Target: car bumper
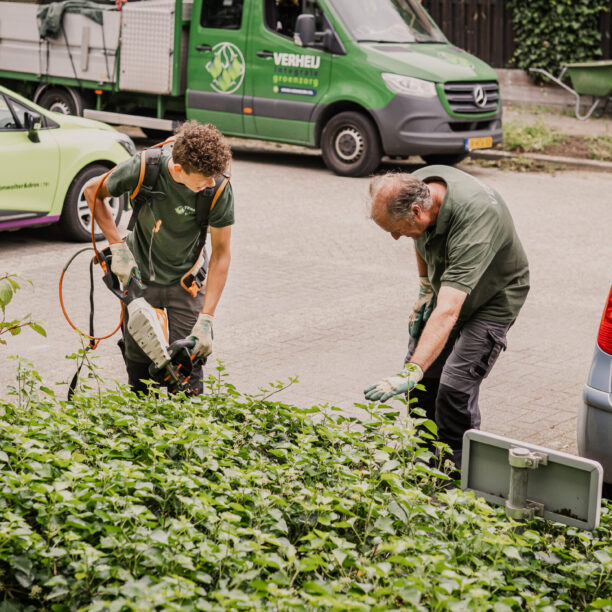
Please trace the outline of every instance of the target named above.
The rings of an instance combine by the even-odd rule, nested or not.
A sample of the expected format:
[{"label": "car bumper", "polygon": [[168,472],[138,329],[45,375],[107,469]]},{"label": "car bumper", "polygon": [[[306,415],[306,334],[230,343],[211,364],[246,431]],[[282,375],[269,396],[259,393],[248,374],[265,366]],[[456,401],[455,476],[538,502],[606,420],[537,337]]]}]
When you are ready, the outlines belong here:
[{"label": "car bumper", "polygon": [[397,156],[444,153],[460,153],[466,151],[466,139],[487,136],[492,136],[494,146],[502,142],[503,137],[501,119],[501,110],[493,116],[485,118],[451,118],[438,98],[423,99],[410,96],[397,95],[386,107],[371,111],[378,126],[384,151],[386,155]]},{"label": "car bumper", "polygon": [[609,392],[598,390],[586,384],[583,391],[583,400],[578,412],[577,425],[577,439],[578,451],[581,456],[598,461],[604,469],[604,481],[612,484],[612,396]]}]

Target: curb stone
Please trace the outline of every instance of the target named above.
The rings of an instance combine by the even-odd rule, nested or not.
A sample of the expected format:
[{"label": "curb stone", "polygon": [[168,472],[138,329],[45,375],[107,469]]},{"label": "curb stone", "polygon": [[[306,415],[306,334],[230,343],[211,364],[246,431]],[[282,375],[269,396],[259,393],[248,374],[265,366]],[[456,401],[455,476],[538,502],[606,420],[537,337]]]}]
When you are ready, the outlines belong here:
[{"label": "curb stone", "polygon": [[474,159],[496,160],[518,158],[520,157],[530,159],[534,161],[554,163],[580,169],[584,169],[593,171],[608,172],[612,173],[612,162],[577,158],[556,156],[534,153],[523,153],[519,154],[503,151],[485,150],[479,151],[472,151],[469,156]]}]

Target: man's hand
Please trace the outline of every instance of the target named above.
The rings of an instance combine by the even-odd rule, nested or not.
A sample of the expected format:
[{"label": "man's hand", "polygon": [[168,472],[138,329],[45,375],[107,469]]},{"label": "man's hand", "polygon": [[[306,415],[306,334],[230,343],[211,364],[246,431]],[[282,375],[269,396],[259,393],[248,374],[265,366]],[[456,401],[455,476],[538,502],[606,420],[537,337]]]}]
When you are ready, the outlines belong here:
[{"label": "man's hand", "polygon": [[192,352],[193,355],[203,358],[208,357],[212,352],[213,333],[212,328],[213,316],[205,313],[200,313],[189,337],[197,342]]},{"label": "man's hand", "polygon": [[111,270],[119,279],[125,290],[133,273],[138,280],[142,279],[136,262],[129,248],[125,242],[110,243],[110,248],[112,255]]},{"label": "man's hand", "polygon": [[405,368],[402,373],[392,377],[385,378],[364,390],[365,398],[370,401],[379,401],[384,402],[394,396],[400,394],[404,394],[413,389],[418,382],[423,378],[423,371],[419,365],[414,363],[406,363]]},{"label": "man's hand", "polygon": [[435,305],[435,298],[432,286],[427,276],[420,276],[419,281],[420,285],[418,297],[414,304],[412,312],[409,319],[409,334],[414,338],[418,338]]}]

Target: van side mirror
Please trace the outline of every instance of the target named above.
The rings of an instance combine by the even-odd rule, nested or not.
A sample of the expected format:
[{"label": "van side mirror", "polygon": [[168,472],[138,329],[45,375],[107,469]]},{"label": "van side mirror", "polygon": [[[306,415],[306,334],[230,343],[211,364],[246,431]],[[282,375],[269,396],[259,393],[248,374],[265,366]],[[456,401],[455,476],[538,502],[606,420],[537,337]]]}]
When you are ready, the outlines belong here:
[{"label": "van side mirror", "polygon": [[24,115],[24,127],[28,132],[28,138],[33,142],[40,142],[40,138],[37,131],[40,129],[42,124],[40,116],[25,112]]},{"label": "van side mirror", "polygon": [[315,16],[311,14],[300,14],[297,18],[294,36],[294,43],[299,46],[306,47],[312,46],[315,40]]},{"label": "van side mirror", "polygon": [[297,17],[294,35],[294,42],[297,46],[308,47],[325,50],[338,55],[345,55],[346,51],[340,39],[330,24],[326,20],[324,23],[324,30],[320,32],[316,32],[316,27],[315,16],[311,14],[302,14]]}]

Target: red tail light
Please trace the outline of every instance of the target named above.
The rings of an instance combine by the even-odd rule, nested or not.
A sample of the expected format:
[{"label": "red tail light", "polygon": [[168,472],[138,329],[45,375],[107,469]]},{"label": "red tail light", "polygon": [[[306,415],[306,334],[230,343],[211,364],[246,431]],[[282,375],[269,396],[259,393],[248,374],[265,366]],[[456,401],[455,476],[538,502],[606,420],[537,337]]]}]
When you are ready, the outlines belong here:
[{"label": "red tail light", "polygon": [[599,347],[605,352],[612,355],[612,288],[611,288],[606,305],[604,309],[600,325],[597,341]]}]

